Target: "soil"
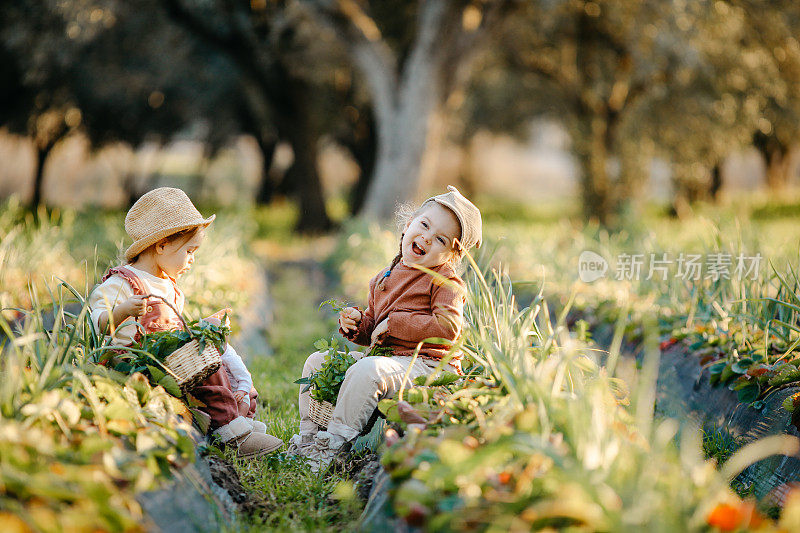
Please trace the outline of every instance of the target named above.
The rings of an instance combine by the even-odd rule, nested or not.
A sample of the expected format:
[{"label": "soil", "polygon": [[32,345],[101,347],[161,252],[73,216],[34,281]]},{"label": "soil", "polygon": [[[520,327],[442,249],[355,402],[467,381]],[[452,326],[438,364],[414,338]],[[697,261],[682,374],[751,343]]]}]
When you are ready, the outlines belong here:
[{"label": "soil", "polygon": [[212,478],[215,483],[228,493],[233,501],[237,505],[237,509],[240,514],[252,514],[265,507],[264,498],[257,493],[246,490],[243,486],[237,471],[233,465],[214,455],[209,455],[204,458],[208,461]]},{"label": "soil", "polygon": [[382,468],[380,461],[380,457],[377,453],[371,452],[360,453],[356,455],[349,454],[336,459],[336,463],[335,467],[348,479],[354,482],[357,494],[364,503],[368,500],[373,484],[375,476]]}]

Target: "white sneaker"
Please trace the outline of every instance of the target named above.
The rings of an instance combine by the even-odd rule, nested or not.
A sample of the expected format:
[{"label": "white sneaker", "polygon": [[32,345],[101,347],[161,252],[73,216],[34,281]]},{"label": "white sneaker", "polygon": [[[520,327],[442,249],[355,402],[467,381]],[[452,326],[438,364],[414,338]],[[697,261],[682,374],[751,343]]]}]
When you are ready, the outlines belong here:
[{"label": "white sneaker", "polygon": [[346,441],[344,437],[334,433],[330,433],[326,431],[318,431],[314,438],[315,443],[319,446],[326,447],[338,451],[343,446]]},{"label": "white sneaker", "polygon": [[312,444],[301,450],[301,454],[309,463],[313,473],[325,472],[332,462],[334,458],[341,450],[346,441],[344,437],[324,431],[319,431],[316,435]]},{"label": "white sneaker", "polygon": [[286,452],[287,455],[303,455],[303,451],[314,443],[314,434],[295,434],[290,439],[288,448]]}]

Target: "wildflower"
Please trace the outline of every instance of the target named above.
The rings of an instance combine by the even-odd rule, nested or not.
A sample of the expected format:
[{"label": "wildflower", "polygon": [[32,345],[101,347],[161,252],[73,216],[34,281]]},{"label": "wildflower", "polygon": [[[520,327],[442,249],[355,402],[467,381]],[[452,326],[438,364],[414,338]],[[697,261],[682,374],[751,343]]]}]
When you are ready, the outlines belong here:
[{"label": "wildflower", "polygon": [[672,337],[667,340],[661,342],[659,347],[661,351],[664,351],[670,347],[678,342],[678,338]]},{"label": "wildflower", "polygon": [[707,522],[710,526],[715,527],[723,531],[734,531],[741,524],[743,517],[736,506],[725,503],[721,503],[716,506],[707,517]]},{"label": "wildflower", "polygon": [[713,527],[715,527],[722,531],[732,531],[742,528],[757,528],[763,524],[765,520],[762,514],[755,509],[755,504],[751,501],[741,501],[736,504],[724,503],[718,504],[709,514],[707,518],[707,523]]}]

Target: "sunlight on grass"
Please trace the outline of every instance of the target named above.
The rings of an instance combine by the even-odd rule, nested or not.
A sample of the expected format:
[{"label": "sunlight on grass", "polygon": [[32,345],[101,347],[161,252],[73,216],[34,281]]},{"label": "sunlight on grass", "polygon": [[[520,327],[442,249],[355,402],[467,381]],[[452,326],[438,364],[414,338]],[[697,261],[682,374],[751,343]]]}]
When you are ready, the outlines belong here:
[{"label": "sunlight on grass", "polygon": [[[294,382],[300,375],[305,358],[314,351],[313,342],[319,338],[329,336],[335,328],[335,322],[330,312],[317,307],[322,299],[319,287],[312,286],[308,271],[301,267],[275,263],[272,272],[270,294],[273,300],[275,320],[269,331],[269,341],[273,352],[271,356],[255,355],[247,361],[260,396],[260,409],[255,416],[266,423],[268,432],[282,438],[286,443],[298,431],[299,417],[297,402],[299,387]],[[261,495],[260,511],[249,518],[246,528],[251,531],[261,531],[265,528],[276,531],[340,531],[358,518],[363,504],[353,500],[339,501],[332,496],[343,479],[340,475],[322,476],[311,473],[307,465],[297,459],[285,457],[282,453],[249,462],[236,460],[235,464],[248,490]]]}]

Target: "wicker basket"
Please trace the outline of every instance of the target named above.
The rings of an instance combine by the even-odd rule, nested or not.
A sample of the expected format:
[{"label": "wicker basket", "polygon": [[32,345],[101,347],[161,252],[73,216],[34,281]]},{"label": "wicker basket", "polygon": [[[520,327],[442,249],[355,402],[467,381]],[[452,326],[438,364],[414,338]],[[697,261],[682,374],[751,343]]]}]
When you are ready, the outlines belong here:
[{"label": "wicker basket", "polygon": [[199,342],[194,338],[193,340],[177,349],[165,359],[165,364],[175,375],[175,379],[182,390],[189,391],[219,369],[221,365],[221,357],[217,348],[211,343],[207,343],[203,351],[199,351]]},{"label": "wicker basket", "polygon": [[[177,383],[184,392],[188,392],[221,367],[221,354],[213,343],[207,343],[201,353],[198,339],[193,339],[173,352],[165,358],[165,366],[173,373]],[[176,308],[161,296],[149,294],[147,298],[154,297],[160,299],[170,307],[175,312],[184,328],[189,331],[187,324]]]},{"label": "wicker basket", "polygon": [[328,424],[329,423],[334,409],[334,405],[326,401],[320,402],[312,398],[310,400],[310,411],[309,418],[320,427],[327,428]]}]

